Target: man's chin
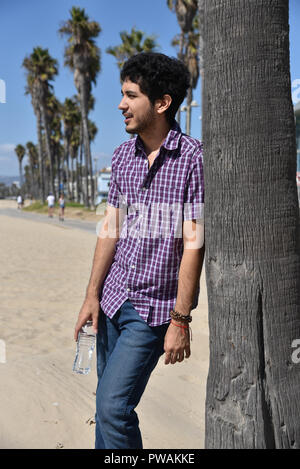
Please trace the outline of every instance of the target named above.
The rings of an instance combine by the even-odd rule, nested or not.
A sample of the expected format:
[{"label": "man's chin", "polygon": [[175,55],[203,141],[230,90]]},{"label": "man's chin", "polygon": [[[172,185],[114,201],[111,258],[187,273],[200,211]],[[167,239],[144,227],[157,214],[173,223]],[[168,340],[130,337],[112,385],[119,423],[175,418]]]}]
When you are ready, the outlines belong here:
[{"label": "man's chin", "polygon": [[126,126],[125,130],[127,133],[133,135],[131,134],[135,134],[137,133],[136,129],[131,128],[127,126]]}]

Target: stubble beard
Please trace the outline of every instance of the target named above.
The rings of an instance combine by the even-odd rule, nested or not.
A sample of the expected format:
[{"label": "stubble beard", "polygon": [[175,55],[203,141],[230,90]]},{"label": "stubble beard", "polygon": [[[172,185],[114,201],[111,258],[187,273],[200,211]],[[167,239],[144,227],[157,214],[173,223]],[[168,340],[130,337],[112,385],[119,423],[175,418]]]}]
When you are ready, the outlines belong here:
[{"label": "stubble beard", "polygon": [[136,124],[133,128],[128,128],[128,125],[125,129],[125,131],[129,134],[139,134],[144,132],[153,125],[154,115],[153,109],[151,106],[144,115]]}]

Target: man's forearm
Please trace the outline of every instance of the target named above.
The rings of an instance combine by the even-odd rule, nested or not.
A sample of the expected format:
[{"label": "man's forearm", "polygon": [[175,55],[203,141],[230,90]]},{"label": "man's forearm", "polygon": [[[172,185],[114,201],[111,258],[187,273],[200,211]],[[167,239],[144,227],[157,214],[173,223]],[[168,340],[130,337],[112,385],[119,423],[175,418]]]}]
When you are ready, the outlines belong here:
[{"label": "man's forearm", "polygon": [[117,239],[112,238],[98,238],[95,250],[92,268],[91,274],[88,286],[86,292],[86,296],[98,296],[99,292],[104,280],[107,273],[112,263],[114,257],[115,251],[115,247]]},{"label": "man's forearm", "polygon": [[188,249],[184,250],[180,266],[178,282],[178,287],[175,310],[186,315],[190,313],[199,284],[202,269],[205,250],[204,245],[201,249]]}]

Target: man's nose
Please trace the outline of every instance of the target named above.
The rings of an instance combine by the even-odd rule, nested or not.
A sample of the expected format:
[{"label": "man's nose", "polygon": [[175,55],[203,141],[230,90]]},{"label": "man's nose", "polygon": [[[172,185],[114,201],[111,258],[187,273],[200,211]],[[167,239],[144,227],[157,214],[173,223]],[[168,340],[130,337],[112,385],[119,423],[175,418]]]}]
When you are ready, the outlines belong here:
[{"label": "man's nose", "polygon": [[118,109],[121,110],[126,110],[128,107],[126,103],[125,97],[123,97],[119,104]]}]

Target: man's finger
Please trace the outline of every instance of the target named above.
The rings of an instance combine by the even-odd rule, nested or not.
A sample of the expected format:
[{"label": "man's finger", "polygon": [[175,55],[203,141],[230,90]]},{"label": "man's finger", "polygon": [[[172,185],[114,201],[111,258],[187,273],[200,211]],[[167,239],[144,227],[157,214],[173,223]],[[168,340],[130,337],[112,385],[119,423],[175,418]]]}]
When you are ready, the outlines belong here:
[{"label": "man's finger", "polygon": [[173,353],[171,356],[171,364],[175,364],[177,360],[177,353]]},{"label": "man's finger", "polygon": [[77,342],[78,339],[78,335],[80,331],[82,328],[83,324],[82,324],[79,322],[78,321],[75,327],[75,330],[74,337]]},{"label": "man's finger", "polygon": [[78,335],[80,328],[79,329],[77,325],[75,326],[74,337],[75,341],[79,340],[78,339]]},{"label": "man's finger", "polygon": [[74,338],[76,342],[78,339],[78,335],[80,331],[85,323],[83,319],[80,321],[78,320],[76,324],[75,329]]},{"label": "man's finger", "polygon": [[165,364],[169,364],[171,360],[172,355],[171,352],[165,352]]},{"label": "man's finger", "polygon": [[98,313],[97,315],[93,315],[92,320],[93,324],[92,325],[95,333],[97,334],[98,332]]}]

